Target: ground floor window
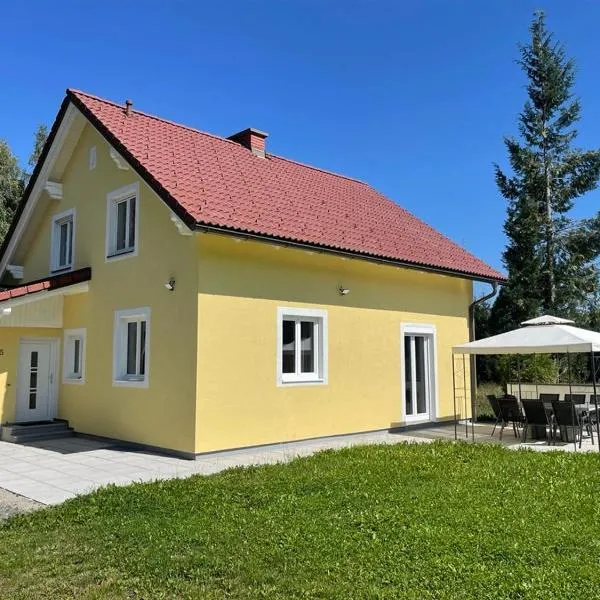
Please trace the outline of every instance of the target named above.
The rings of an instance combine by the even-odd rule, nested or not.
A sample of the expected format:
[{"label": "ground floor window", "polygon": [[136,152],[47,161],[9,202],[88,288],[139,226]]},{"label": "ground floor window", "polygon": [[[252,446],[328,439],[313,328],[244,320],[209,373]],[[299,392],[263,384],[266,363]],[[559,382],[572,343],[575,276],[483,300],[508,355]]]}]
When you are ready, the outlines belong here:
[{"label": "ground floor window", "polygon": [[64,331],[63,371],[63,381],[66,383],[84,383],[85,365],[86,329],[72,329]]},{"label": "ground floor window", "polygon": [[406,420],[423,420],[435,417],[435,330],[432,326],[416,325],[404,325],[402,329],[403,394],[404,414]]},{"label": "ground floor window", "polygon": [[326,383],[327,375],[327,311],[311,309],[278,308],[278,363],[277,376],[279,384]]},{"label": "ground floor window", "polygon": [[148,386],[149,335],[150,313],[150,308],[140,308],[116,311],[114,327],[114,365],[113,382],[116,385]]}]

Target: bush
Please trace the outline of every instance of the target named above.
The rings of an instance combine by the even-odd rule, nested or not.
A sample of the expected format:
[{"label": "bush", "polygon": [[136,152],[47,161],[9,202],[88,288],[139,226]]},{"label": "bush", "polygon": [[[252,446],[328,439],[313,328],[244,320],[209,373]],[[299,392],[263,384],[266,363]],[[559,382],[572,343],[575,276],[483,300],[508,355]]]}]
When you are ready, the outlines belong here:
[{"label": "bush", "polygon": [[491,382],[487,382],[478,385],[476,399],[478,421],[487,421],[495,419],[493,411],[486,396],[489,394],[493,394],[497,396],[504,394],[504,390],[499,384]]}]

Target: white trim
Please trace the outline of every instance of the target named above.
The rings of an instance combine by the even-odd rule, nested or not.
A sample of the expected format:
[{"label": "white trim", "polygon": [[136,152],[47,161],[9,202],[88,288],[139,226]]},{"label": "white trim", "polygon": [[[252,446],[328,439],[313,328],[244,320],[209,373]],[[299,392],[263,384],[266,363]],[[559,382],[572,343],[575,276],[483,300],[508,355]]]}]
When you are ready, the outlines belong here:
[{"label": "white trim", "polygon": [[[117,310],[114,314],[113,341],[113,370],[112,385],[116,387],[132,387],[147,388],[149,384],[150,358],[150,345],[151,309],[148,307],[139,307],[141,308]],[[125,335],[122,324],[137,319],[146,321],[145,344],[145,369],[144,378],[139,380],[135,379],[127,379],[122,373],[123,360],[126,360]]]},{"label": "white trim", "polygon": [[10,260],[36,206],[49,174],[56,160],[62,149],[63,144],[69,132],[75,118],[77,114],[81,114],[72,103],[69,103],[60,126],[55,136],[54,140],[42,165],[40,171],[19,219],[14,232],[10,238],[4,255],[0,257],[0,277],[2,277],[7,265]]},{"label": "white trim", "polygon": [[63,199],[63,184],[61,183],[48,180],[45,185],[45,190],[48,194],[53,200],[59,200],[59,201]]},{"label": "white trim", "polygon": [[177,229],[180,235],[185,236],[189,236],[194,235],[192,231],[175,213],[171,212],[170,215],[170,219]]},{"label": "white trim", "polygon": [[[63,384],[73,384],[80,385],[85,383],[86,350],[87,342],[87,328],[79,328],[77,329],[65,329],[63,337],[63,361],[62,378]],[[67,367],[71,359],[69,355],[71,348],[70,341],[73,339],[80,339],[80,378],[70,376]]]},{"label": "white trim", "polygon": [[[140,222],[140,190],[139,181],[135,183],[122,187],[107,194],[106,215],[105,244],[105,262],[112,262],[136,256],[138,255]],[[135,243],[133,249],[116,253],[113,250],[113,212],[116,204],[135,195]]]},{"label": "white trim", "polygon": [[[51,273],[72,271],[75,263],[75,246],[76,224],[76,209],[72,208],[52,216],[51,227],[51,236],[50,263],[49,272]],[[71,263],[61,268],[58,264],[58,255],[61,249],[56,245],[60,242],[56,231],[58,222],[71,218]]]},{"label": "white trim", "polygon": [[129,170],[129,165],[117,151],[111,146],[109,146],[109,153],[110,157],[115,163],[119,170]]},{"label": "white trim", "polygon": [[[412,424],[422,422],[427,422],[439,419],[438,380],[437,339],[437,331],[436,326],[432,324],[414,323],[402,323],[400,330],[400,368],[401,388],[400,409],[401,418],[404,422]],[[429,391],[429,403],[427,415],[406,415],[406,384],[404,370],[405,362],[404,339],[405,335],[421,335],[428,336],[430,340],[428,345],[430,354],[429,359],[430,372]],[[411,367],[415,368],[414,359]]]},{"label": "white trim", "polygon": [[[328,311],[320,309],[285,307],[278,307],[276,327],[277,338],[276,375],[276,383],[278,387],[287,387],[313,385],[327,385],[328,381]],[[300,319],[304,318],[315,321],[316,328],[315,363],[317,369],[316,374],[294,375],[286,374],[285,377],[282,371],[283,321],[286,317],[294,319]]]},{"label": "white trim", "polygon": [[95,169],[96,168],[97,160],[97,149],[95,145],[89,148],[88,157],[88,168],[90,171]]},{"label": "white trim", "polygon": [[51,337],[33,338],[23,337],[19,339],[18,353],[17,374],[16,405],[15,408],[15,419],[18,423],[24,421],[24,416],[21,411],[20,385],[21,367],[20,361],[21,359],[21,349],[23,345],[28,343],[41,344],[49,344],[50,348],[49,363],[50,375],[48,406],[48,420],[54,419],[57,415],[58,387],[58,359],[60,348],[60,339]]}]

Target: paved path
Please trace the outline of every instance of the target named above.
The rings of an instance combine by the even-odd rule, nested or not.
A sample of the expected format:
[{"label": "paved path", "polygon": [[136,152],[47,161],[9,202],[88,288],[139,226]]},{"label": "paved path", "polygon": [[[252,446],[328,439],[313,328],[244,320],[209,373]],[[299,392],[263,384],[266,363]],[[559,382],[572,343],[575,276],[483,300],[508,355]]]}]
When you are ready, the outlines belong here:
[{"label": "paved path", "polygon": [[[197,474],[211,474],[231,467],[286,462],[297,457],[310,455],[321,450],[364,444],[385,444],[413,441],[425,442],[430,440],[401,434],[391,434],[387,432],[376,432],[273,445],[256,448],[210,454],[193,461],[142,451],[80,437],[52,440],[24,445],[0,442],[0,488],[43,504],[57,504],[77,495],[88,493],[107,484],[126,485],[135,482],[185,477]],[[0,496],[0,517],[2,512]]]},{"label": "paved path", "polygon": [[19,513],[28,512],[42,507],[41,504],[32,500],[0,488],[0,521],[8,518]]}]

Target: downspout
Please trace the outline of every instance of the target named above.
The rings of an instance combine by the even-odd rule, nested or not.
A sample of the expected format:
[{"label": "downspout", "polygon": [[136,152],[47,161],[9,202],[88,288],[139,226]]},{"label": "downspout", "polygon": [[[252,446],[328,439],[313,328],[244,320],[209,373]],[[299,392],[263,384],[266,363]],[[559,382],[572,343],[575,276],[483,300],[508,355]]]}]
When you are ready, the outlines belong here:
[{"label": "downspout", "polygon": [[[469,306],[468,312],[469,328],[469,341],[475,341],[475,307],[479,304],[484,302],[496,295],[498,288],[498,282],[491,282],[492,287],[492,291],[486,295],[474,300]],[[476,401],[477,385],[476,360],[476,354],[470,354],[470,384],[472,415],[472,423],[474,423],[477,418],[477,405]]]}]

